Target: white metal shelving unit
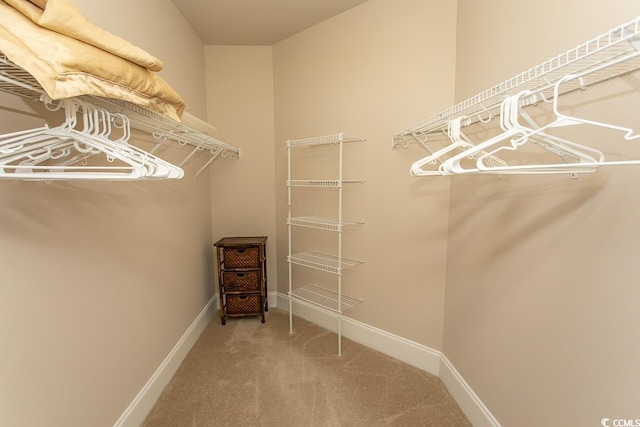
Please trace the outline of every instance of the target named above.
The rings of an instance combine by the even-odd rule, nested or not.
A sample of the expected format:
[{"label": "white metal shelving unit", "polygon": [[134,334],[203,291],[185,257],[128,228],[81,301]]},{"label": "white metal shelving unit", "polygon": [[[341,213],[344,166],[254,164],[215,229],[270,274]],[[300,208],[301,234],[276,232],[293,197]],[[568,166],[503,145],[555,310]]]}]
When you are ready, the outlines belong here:
[{"label": "white metal shelving unit", "polygon": [[[363,180],[343,180],[343,144],[365,140],[361,138],[349,137],[342,134],[334,134],[325,136],[287,141],[288,159],[288,177],[287,181],[288,195],[288,234],[289,294],[290,333],[293,333],[293,317],[292,304],[294,300],[320,308],[336,315],[338,322],[338,355],[341,355],[341,316],[344,311],[356,305],[363,300],[342,293],[342,274],[345,269],[359,265],[362,261],[344,257],[342,253],[342,232],[344,227],[363,224],[361,222],[344,220],[342,216],[343,204],[343,186],[349,184],[362,184]],[[338,151],[338,179],[292,179],[292,158],[294,149],[319,146],[334,146]],[[314,216],[292,216],[292,191],[297,188],[327,188],[337,190],[338,207],[337,218],[330,218]],[[297,253],[292,253],[292,236],[294,227],[301,227],[337,233],[337,255],[313,251],[308,251]],[[297,265],[325,272],[337,276],[337,290],[330,290],[314,284],[309,284],[294,288],[292,266]]]}]

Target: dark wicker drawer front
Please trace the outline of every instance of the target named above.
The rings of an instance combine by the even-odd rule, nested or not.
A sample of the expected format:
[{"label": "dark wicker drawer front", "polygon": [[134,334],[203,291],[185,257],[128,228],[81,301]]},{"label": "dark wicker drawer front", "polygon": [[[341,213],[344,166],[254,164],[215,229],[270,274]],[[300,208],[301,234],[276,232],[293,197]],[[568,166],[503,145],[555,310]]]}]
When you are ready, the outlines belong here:
[{"label": "dark wicker drawer front", "polygon": [[256,246],[251,248],[224,248],[224,268],[258,268],[260,265],[260,250]]},{"label": "dark wicker drawer front", "polygon": [[250,271],[248,272],[223,272],[223,283],[225,292],[256,291],[260,291],[259,272],[255,271]]},{"label": "dark wicker drawer front", "polygon": [[259,295],[226,295],[226,312],[229,314],[239,314],[260,313],[260,299]]}]

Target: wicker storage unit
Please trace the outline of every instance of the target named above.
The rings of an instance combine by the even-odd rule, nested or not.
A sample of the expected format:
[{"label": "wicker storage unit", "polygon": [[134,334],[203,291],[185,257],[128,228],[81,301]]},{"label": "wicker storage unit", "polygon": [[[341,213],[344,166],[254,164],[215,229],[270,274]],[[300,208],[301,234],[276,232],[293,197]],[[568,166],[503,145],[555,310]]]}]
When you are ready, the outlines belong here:
[{"label": "wicker storage unit", "polygon": [[253,291],[259,291],[260,287],[260,281],[259,272],[255,271],[243,272],[223,271],[223,282],[225,287],[225,291],[230,292]]},{"label": "wicker storage unit", "polygon": [[226,295],[226,310],[228,315],[234,314],[238,314],[255,313],[260,311],[260,300],[258,295]]},{"label": "wicker storage unit", "polygon": [[226,317],[260,316],[263,324],[265,320],[265,312],[268,311],[267,290],[266,254],[266,236],[258,237],[224,237],[214,244],[216,248],[218,272],[221,323],[226,325]]},{"label": "wicker storage unit", "polygon": [[258,268],[260,265],[260,251],[258,247],[240,248],[223,248],[224,254],[225,268]]}]

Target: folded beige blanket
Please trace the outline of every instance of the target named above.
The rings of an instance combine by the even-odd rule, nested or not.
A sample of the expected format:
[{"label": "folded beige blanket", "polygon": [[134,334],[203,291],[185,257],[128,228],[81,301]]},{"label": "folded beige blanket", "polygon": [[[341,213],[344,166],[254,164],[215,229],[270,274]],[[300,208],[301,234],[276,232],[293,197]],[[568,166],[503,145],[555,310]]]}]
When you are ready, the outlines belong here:
[{"label": "folded beige blanket", "polygon": [[88,44],[95,46],[153,71],[160,71],[163,65],[161,61],[147,52],[133,45],[127,41],[96,26],[77,9],[77,7],[68,0],[3,0],[39,26],[76,39]]},{"label": "folded beige blanket", "polygon": [[[39,25],[8,3],[17,0],[0,0],[0,50],[13,62],[30,73],[53,100],[88,94],[108,98],[120,99],[145,107],[179,121],[184,109],[184,102],[174,89],[154,72],[123,57],[75,38],[46,28]],[[40,0],[47,3],[61,0]]]}]

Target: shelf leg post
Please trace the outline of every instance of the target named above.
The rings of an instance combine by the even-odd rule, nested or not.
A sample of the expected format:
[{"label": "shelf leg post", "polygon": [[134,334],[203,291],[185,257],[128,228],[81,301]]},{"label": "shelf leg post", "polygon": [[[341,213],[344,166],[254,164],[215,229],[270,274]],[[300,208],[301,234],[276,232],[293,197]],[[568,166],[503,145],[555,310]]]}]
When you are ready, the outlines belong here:
[{"label": "shelf leg post", "polygon": [[342,354],[342,346],[341,339],[342,335],[341,328],[341,323],[342,316],[338,316],[337,321],[338,319],[338,356],[341,356]]},{"label": "shelf leg post", "polygon": [[291,207],[292,201],[291,187],[289,184],[291,180],[291,146],[289,141],[287,141],[287,182],[288,204],[288,276],[288,286],[289,308],[289,324],[290,334],[293,334],[292,303],[292,265],[290,261],[292,253],[292,227],[290,222],[292,215],[292,211]]}]

